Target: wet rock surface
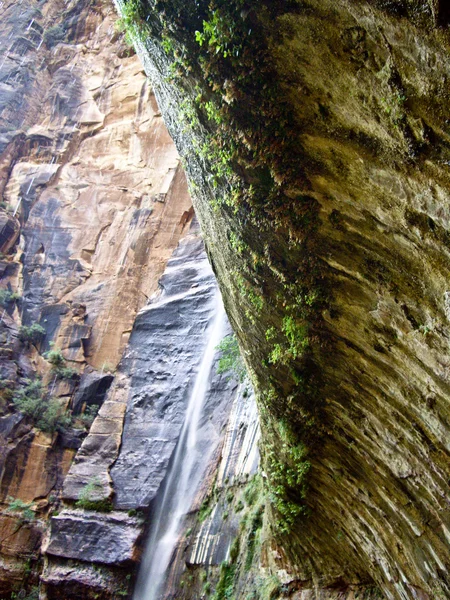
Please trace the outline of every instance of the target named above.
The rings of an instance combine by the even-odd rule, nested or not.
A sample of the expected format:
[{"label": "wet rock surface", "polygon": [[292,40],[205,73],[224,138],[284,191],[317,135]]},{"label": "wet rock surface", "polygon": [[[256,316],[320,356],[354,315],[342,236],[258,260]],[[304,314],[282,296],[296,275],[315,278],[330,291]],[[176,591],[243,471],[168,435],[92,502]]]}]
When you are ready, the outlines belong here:
[{"label": "wet rock surface", "polygon": [[[206,341],[205,334],[215,306],[216,283],[200,238],[193,236],[182,241],[171,259],[161,280],[161,293],[157,300],[145,307],[137,317],[123,366],[131,376],[130,395],[125,418],[124,431],[120,453],[111,472],[115,491],[115,505],[121,509],[147,507],[155,496],[164,478],[186,414],[186,407]],[[227,414],[229,400],[234,394],[236,384],[214,374],[209,389],[201,434],[205,441],[204,453],[213,452],[221,433]]]},{"label": "wet rock surface", "polygon": [[[131,331],[136,312],[158,288],[157,283],[174,248],[192,218],[192,208],[178,154],[167,133],[142,68],[115,28],[116,15],[110,2],[7,0],[0,5],[0,292],[2,300],[0,310],[0,492],[0,525],[10,538],[15,525],[20,533],[22,513],[40,506],[32,536],[20,536],[21,543],[0,542],[0,593],[29,592],[37,579],[39,548],[49,511],[60,504],[60,493],[65,475],[92,422],[94,412],[85,409],[101,405]],[[73,413],[72,423],[60,431],[45,435],[34,429],[33,419],[20,417],[12,402],[14,394],[40,375],[45,399],[56,398],[62,410]],[[112,442],[120,443],[122,421],[106,407],[106,416],[97,426],[98,439],[104,441],[110,432]],[[43,357],[53,345],[62,352],[64,371],[57,372]],[[45,330],[34,341],[24,341],[28,327],[38,324]],[[29,507],[10,512],[9,507],[20,502]]]},{"label": "wet rock surface", "polygon": [[137,518],[130,517],[125,513],[112,513],[104,514],[93,511],[76,511],[64,510],[60,515],[51,518],[50,529],[50,541],[45,550],[48,555],[69,559],[76,559],[86,562],[122,566],[127,563],[131,563],[136,560],[137,543],[142,531],[142,525]]},{"label": "wet rock surface", "polygon": [[[64,499],[72,502],[83,496],[90,485],[89,500],[100,502],[113,500],[114,513],[101,514],[97,524],[95,514],[72,510],[53,520],[47,552],[49,562],[43,576],[49,590],[63,590],[65,583],[60,568],[64,560],[77,560],[80,576],[71,575],[76,587],[92,595],[96,585],[88,583],[87,561],[108,563],[114,573],[132,555],[135,562],[144,546],[142,536],[149,526],[148,522],[131,520],[124,511],[149,510],[162,492],[186,413],[187,404],[207,341],[208,325],[214,317],[217,288],[196,224],[188,236],[182,240],[168,263],[161,281],[161,289],[139,313],[113,384],[64,482]],[[204,473],[203,481],[196,494],[193,506],[185,510],[196,510],[211,486],[226,438],[221,478],[238,482],[256,469],[258,426],[253,396],[241,387],[227,374],[217,375],[217,355],[211,370],[203,415],[197,433],[200,451],[195,470],[196,481]],[[214,560],[226,555],[237,525],[236,521],[221,542]],[[111,553],[98,538],[111,540]],[[106,585],[102,593],[113,594],[112,586]],[[99,533],[92,538],[90,528]],[[179,571],[181,562],[174,571]]]},{"label": "wet rock surface", "polygon": [[[230,318],[251,369],[262,413],[263,463],[274,504],[269,516],[280,543],[274,543],[272,567],[286,570],[307,589],[326,597],[333,585],[347,588],[355,582],[371,582],[389,600],[449,597],[448,429],[449,423],[447,352],[449,333],[448,289],[449,107],[449,32],[440,3],[307,0],[300,3],[251,2],[245,12],[237,1],[210,8],[209,2],[198,2],[194,10],[175,0],[162,15],[151,3],[143,11],[152,32],[138,46],[170,128],[197,188],[194,200]],[[205,143],[225,161],[232,137],[235,145],[223,187],[205,176]],[[195,116],[182,124],[176,107],[188,96]],[[183,77],[167,77],[177,54],[187,57]],[[288,473],[309,469],[297,484]],[[176,54],[160,38],[167,30]],[[217,128],[207,113],[215,107]],[[307,457],[302,462],[295,459],[306,447]]]}]

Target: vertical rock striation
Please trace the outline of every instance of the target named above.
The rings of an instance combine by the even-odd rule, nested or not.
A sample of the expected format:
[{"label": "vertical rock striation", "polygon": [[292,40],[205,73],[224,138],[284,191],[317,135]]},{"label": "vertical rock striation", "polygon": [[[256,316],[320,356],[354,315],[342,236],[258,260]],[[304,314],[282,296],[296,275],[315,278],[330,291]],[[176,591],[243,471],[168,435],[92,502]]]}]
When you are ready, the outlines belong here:
[{"label": "vertical rock striation", "polygon": [[[30,591],[40,567],[40,546],[49,513],[58,507],[63,480],[90,424],[85,408],[96,409],[102,404],[128,340],[137,311],[158,288],[158,280],[181,235],[188,230],[193,211],[177,152],[166,130],[141,65],[115,28],[116,15],[108,2],[5,0],[0,7],[0,296],[0,449],[0,594]],[[45,397],[55,397],[62,410],[73,411],[72,424],[64,430],[43,433],[15,409],[10,399],[36,377],[41,377]],[[66,370],[61,376],[42,356],[53,344],[60,350]],[[38,323],[46,333],[33,341],[24,341],[24,330]],[[116,422],[107,404],[103,409],[107,422]],[[122,422],[117,421],[116,434],[120,437]]]},{"label": "vertical rock striation", "polygon": [[267,559],[290,571],[292,584],[314,597],[314,590],[337,588],[350,595],[354,585],[377,589],[389,599],[442,598],[449,596],[449,420],[447,352],[449,333],[448,287],[449,109],[448,12],[443,2],[328,0],[293,2],[197,2],[194,6],[174,1],[144,3],[133,13],[121,2],[171,132],[187,162],[196,208],[234,330],[238,336],[258,392],[262,423],[263,459],[271,502],[270,519],[279,537]]}]

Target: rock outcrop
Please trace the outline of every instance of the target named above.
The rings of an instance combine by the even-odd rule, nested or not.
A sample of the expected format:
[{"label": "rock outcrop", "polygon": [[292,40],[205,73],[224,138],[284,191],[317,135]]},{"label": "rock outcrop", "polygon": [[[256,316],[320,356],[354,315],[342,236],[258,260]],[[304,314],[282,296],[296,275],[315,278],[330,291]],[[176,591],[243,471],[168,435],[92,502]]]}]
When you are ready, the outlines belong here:
[{"label": "rock outcrop", "polygon": [[[187,405],[207,341],[208,325],[214,317],[217,286],[196,227],[180,242],[160,281],[160,291],[138,314],[127,346],[108,395],[64,481],[63,499],[68,503],[77,501],[78,510],[67,509],[51,521],[51,529],[46,547],[47,565],[43,575],[47,597],[57,599],[64,593],[66,598],[93,597],[99,592],[105,598],[116,598],[118,580],[123,593],[129,591],[144,544],[143,534],[151,527],[157,504],[160,499],[186,414]],[[197,510],[210,489],[221,454],[220,480],[237,483],[256,470],[258,422],[253,398],[247,394],[245,399],[232,377],[216,373],[217,359],[212,369],[197,437],[201,448],[191,485],[197,488],[193,505],[186,507],[186,512]],[[89,578],[91,563],[102,566],[103,584]],[[186,568],[182,555],[176,563],[172,577],[179,581]],[[236,524],[221,545],[222,557],[226,554],[237,528]],[[73,591],[67,589],[66,576],[70,566]],[[90,512],[86,499],[94,509],[109,511],[104,513]],[[106,566],[111,569],[111,578],[106,577]],[[208,539],[203,545],[211,545],[214,540]]]},{"label": "rock outcrop", "polygon": [[[183,233],[187,233],[193,212],[178,154],[168,134],[142,67],[115,27],[117,16],[109,2],[6,0],[0,6],[0,301],[0,503],[0,595],[29,591],[37,582],[37,573],[41,567],[40,548],[49,515],[60,507],[63,480],[99,406],[108,423],[114,422],[113,406],[103,402],[129,337],[136,314],[156,290],[167,261]],[[73,414],[71,426],[45,432],[39,431],[33,418],[21,415],[11,400],[35,378],[42,377],[42,403],[53,397],[67,417]],[[53,347],[58,349],[52,364],[42,356]],[[120,438],[122,421],[118,420],[115,432]],[[44,328],[30,333],[31,326]]]},{"label": "rock outcrop", "polygon": [[331,0],[268,2],[187,3],[177,0],[129,4],[119,1],[172,134],[187,163],[196,210],[232,325],[238,336],[257,391],[262,423],[262,458],[271,506],[268,511],[275,537],[265,545],[264,564],[289,573],[286,584],[301,597],[333,597],[332,588],[351,596],[357,584],[360,592],[398,600],[443,598],[450,596],[448,398],[447,348],[449,335],[448,285],[449,109],[448,10],[444,2]]}]

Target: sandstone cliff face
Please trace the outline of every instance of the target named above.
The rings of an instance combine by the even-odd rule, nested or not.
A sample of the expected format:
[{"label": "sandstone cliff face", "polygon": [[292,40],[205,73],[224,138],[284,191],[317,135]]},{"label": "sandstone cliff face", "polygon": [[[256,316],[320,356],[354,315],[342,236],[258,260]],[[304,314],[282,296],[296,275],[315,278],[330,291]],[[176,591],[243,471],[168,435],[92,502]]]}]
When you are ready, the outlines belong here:
[{"label": "sandstone cliff face", "polygon": [[356,592],[395,599],[444,598],[450,595],[448,478],[449,474],[447,349],[449,334],[448,209],[450,185],[448,173],[449,65],[448,9],[443,2],[381,2],[312,0],[278,3],[263,2],[195,3],[195,7],[175,0],[143,4],[134,13],[121,2],[170,130],[187,162],[196,208],[230,316],[258,391],[263,433],[263,463],[267,473],[271,521],[280,534],[266,547],[265,564],[288,571],[286,593],[304,597],[335,597],[334,588],[351,597]]},{"label": "sandstone cliff face", "polygon": [[[0,8],[0,228],[2,305],[1,309],[0,494],[0,596],[22,589],[31,572],[30,585],[36,582],[41,543],[49,511],[57,507],[64,478],[86,432],[81,419],[86,406],[99,407],[104,398],[129,337],[137,311],[158,288],[158,280],[181,235],[187,231],[193,213],[176,150],[168,134],[141,66],[115,29],[116,14],[108,2],[38,2],[3,2]],[[42,377],[45,392],[78,417],[65,432],[45,433],[33,427],[33,421],[14,410],[10,397],[37,375]],[[79,373],[61,379],[42,356],[52,342],[61,350],[66,365]],[[39,323],[46,333],[37,343],[21,342],[20,327]],[[114,407],[107,403],[101,411],[108,422],[114,422]],[[114,433],[120,437],[122,422],[118,421]]]},{"label": "sandstone cliff face", "polygon": [[[118,598],[131,592],[137,566],[145,546],[143,535],[153,526],[156,515],[165,523],[172,517],[170,507],[159,509],[168,475],[174,467],[173,458],[205,347],[210,323],[215,317],[217,286],[198,232],[184,238],[174,253],[160,282],[161,290],[138,314],[114,383],[64,481],[63,498],[68,505],[78,499],[77,510],[67,508],[51,520],[49,536],[44,548],[47,563],[42,577],[46,598]],[[222,487],[225,477],[230,485],[244,483],[257,467],[258,422],[253,397],[243,392],[232,378],[216,373],[217,356],[209,374],[202,415],[197,433],[198,455],[188,484],[193,493],[192,503],[185,505],[186,514],[198,510],[218,472],[220,480],[214,485]],[[222,527],[219,520],[205,531],[197,531],[195,515],[189,519],[196,564],[216,565],[225,559],[238,528],[238,520]],[[167,586],[178,596],[179,584],[186,571],[185,540],[183,536],[174,550],[178,558],[172,563]],[[149,564],[143,559],[140,578],[144,587]],[[89,488],[89,506],[79,502]]]}]

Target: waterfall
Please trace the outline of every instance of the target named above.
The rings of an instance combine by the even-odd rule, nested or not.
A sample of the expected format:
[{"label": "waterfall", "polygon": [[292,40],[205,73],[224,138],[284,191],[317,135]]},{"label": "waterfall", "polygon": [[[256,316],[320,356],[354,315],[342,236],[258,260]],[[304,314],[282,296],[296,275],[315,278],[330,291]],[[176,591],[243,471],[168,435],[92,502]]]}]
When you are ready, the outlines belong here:
[{"label": "waterfall", "polygon": [[165,581],[165,575],[178,540],[181,534],[184,519],[192,504],[203,474],[198,465],[201,455],[197,435],[205,400],[208,390],[211,370],[214,362],[215,349],[225,334],[226,320],[225,313],[219,291],[215,297],[215,303],[212,320],[206,331],[208,341],[202,357],[192,392],[188,401],[185,419],[170,470],[168,474],[163,493],[155,509],[147,545],[140,571],[133,600],[158,600],[163,592],[163,585]]}]

